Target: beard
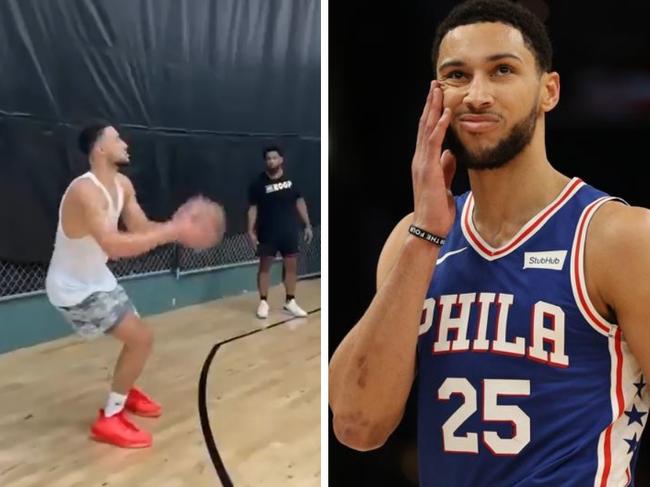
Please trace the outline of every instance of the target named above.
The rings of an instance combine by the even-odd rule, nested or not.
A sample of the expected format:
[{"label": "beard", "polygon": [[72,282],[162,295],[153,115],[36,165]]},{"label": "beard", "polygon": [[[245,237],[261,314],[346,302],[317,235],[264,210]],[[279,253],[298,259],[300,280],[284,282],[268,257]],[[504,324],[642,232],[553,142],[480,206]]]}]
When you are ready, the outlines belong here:
[{"label": "beard", "polygon": [[503,138],[493,147],[481,150],[477,153],[470,152],[460,139],[454,129],[450,125],[445,141],[447,146],[455,156],[458,164],[467,169],[480,170],[491,170],[500,168],[504,166],[521,152],[531,142],[536,125],[538,108],[536,103],[527,116],[513,127],[508,135]]}]

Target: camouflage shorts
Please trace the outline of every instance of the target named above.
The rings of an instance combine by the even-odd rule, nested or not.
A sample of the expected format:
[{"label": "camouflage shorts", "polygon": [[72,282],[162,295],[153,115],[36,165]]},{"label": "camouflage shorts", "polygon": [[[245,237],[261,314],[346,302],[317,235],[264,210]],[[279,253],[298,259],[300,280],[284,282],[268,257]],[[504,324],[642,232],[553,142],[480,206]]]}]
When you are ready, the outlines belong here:
[{"label": "camouflage shorts", "polygon": [[79,305],[58,308],[77,334],[86,339],[92,339],[107,333],[116,325],[120,323],[128,313],[132,312],[138,316],[137,312],[122,286],[118,285],[114,290],[107,292],[96,292],[84,299]]}]

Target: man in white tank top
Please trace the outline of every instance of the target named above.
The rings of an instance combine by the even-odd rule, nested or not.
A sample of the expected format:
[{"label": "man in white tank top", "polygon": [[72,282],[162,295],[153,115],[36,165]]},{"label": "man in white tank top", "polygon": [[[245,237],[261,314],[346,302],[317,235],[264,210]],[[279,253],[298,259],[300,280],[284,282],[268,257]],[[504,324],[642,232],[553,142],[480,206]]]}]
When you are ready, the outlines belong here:
[{"label": "man in white tank top", "polygon": [[[84,128],[79,137],[79,148],[89,157],[90,171],[72,181],[62,197],[54,250],[46,280],[46,289],[49,300],[64,316],[80,336],[90,339],[108,333],[125,344],[115,366],[111,390],[105,408],[101,410],[91,429],[93,438],[119,446],[131,448],[148,447],[152,442],[151,433],[142,430],[128,420],[124,413],[124,409],[141,416],[158,417],[162,407],[133,385],[141,373],[152,348],[153,332],[140,318],[135,308],[106,264],[108,259],[136,256],[161,245],[173,242],[201,231],[184,212],[179,212],[168,222],[160,223],[149,221],[137,201],[133,185],[129,179],[118,172],[119,167],[130,163],[126,145],[114,127],[107,124],[95,124]],[[121,216],[128,232],[118,231],[118,221]]]}]

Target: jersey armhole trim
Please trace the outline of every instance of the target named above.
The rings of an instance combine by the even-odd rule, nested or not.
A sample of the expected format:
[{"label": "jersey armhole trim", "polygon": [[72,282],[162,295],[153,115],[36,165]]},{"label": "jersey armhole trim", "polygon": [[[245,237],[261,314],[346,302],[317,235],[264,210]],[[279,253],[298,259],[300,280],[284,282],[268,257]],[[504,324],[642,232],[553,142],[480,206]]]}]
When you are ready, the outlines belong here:
[{"label": "jersey armhole trim", "polygon": [[611,323],[598,312],[589,297],[585,277],[584,259],[586,244],[586,239],[589,223],[598,209],[604,204],[611,201],[620,201],[627,204],[624,200],[614,197],[604,196],[589,204],[583,211],[578,222],[572,246],[571,257],[571,267],[570,271],[572,292],[577,306],[582,316],[593,329],[599,333],[606,336],[613,336],[617,324]]}]

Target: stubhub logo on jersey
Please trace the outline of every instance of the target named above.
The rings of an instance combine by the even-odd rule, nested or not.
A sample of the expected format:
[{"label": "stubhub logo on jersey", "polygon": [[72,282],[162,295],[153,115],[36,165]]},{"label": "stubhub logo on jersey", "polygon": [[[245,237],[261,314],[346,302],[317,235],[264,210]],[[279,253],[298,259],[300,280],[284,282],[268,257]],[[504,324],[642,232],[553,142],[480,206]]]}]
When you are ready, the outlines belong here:
[{"label": "stubhub logo on jersey", "polygon": [[288,180],[280,183],[270,184],[265,186],[266,192],[267,194],[270,193],[282,190],[289,189],[292,187],[292,181]]},{"label": "stubhub logo on jersey", "polygon": [[523,269],[532,268],[557,270],[562,270],[565,260],[567,254],[567,250],[559,250],[555,251],[529,252],[525,252]]}]

